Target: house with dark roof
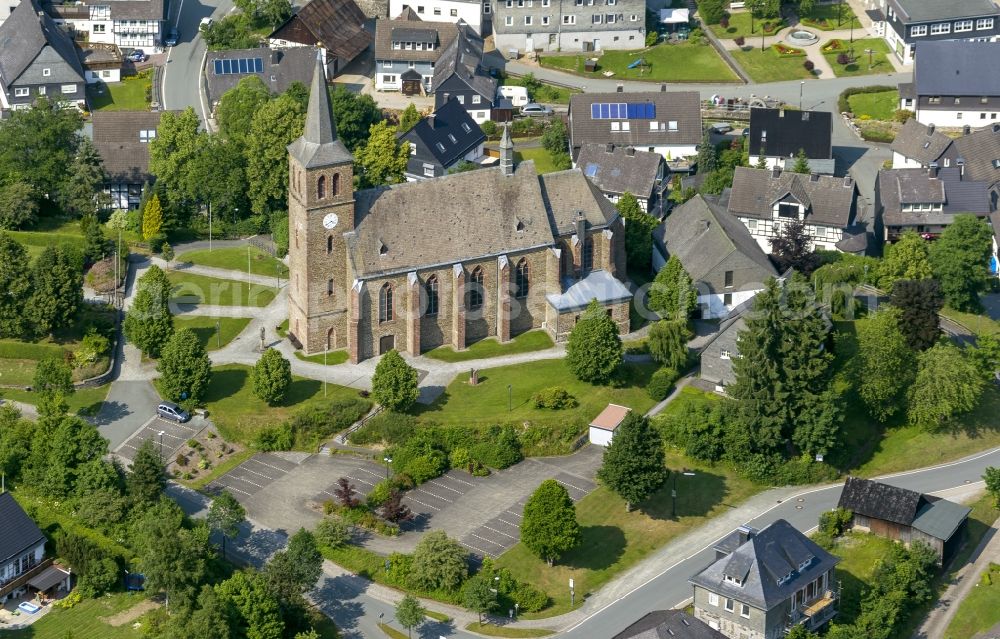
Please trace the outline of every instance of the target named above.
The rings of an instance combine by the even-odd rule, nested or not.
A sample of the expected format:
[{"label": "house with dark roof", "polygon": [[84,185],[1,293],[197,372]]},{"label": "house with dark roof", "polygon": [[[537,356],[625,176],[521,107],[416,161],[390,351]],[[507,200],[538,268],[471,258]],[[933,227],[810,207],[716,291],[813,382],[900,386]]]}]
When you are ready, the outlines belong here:
[{"label": "house with dark roof", "polygon": [[840,560],[826,551],[782,518],[760,530],[745,526],[738,528],[715,545],[716,558],[710,565],[689,579],[693,587],[695,617],[731,639],[754,637],[762,639],[777,639],[784,636],[790,628],[800,624],[812,631],[821,627],[835,616],[839,594],[834,575],[834,568]]},{"label": "house with dark roof", "polygon": [[933,41],[995,41],[1000,35],[1000,8],[991,0],[876,0],[875,6],[867,11],[872,21],[872,30],[876,36],[884,38],[893,54],[906,65],[915,61],[917,44]]},{"label": "house with dark roof", "polygon": [[702,125],[699,93],[695,91],[667,92],[664,87],[658,92],[581,93],[571,96],[568,117],[568,131],[572,154],[575,159],[584,144],[612,145],[632,148],[662,155],[673,172],[693,170],[693,163],[688,160],[697,154],[697,147],[702,137]]},{"label": "house with dark roof", "polygon": [[93,142],[101,157],[108,180],[103,190],[111,195],[111,209],[137,210],[141,201],[143,188],[155,180],[149,171],[149,142],[154,139],[163,112],[125,111],[102,111],[92,113]]},{"label": "house with dark roof", "polygon": [[919,56],[916,60],[912,83],[899,84],[900,108],[913,111],[918,122],[939,127],[962,127],[967,125],[973,128],[987,126],[997,122],[1000,111],[1000,70],[994,64],[983,64],[983,60],[994,60],[1000,57],[1000,41],[979,41],[975,42],[947,40],[920,42],[916,45]]},{"label": "house with dark roof", "polygon": [[739,357],[738,340],[739,333],[747,329],[744,317],[745,313],[752,308],[753,300],[752,297],[730,311],[729,315],[721,322],[718,329],[707,344],[703,347],[699,356],[700,364],[700,376],[702,380],[714,386],[714,391],[724,395],[726,386],[735,382],[735,375],[732,365],[733,360]]},{"label": "house with dark roof", "polygon": [[881,169],[876,180],[875,205],[881,216],[885,241],[894,243],[905,231],[913,231],[929,239],[937,237],[953,220],[956,214],[967,213],[986,218],[996,209],[995,194],[989,183],[972,179],[971,175],[964,175],[962,167],[954,166],[942,169],[934,162],[927,168]]},{"label": "house with dark roof", "polygon": [[456,25],[456,34],[454,39],[443,51],[435,64],[431,87],[435,100],[435,109],[439,109],[453,96],[469,113],[475,122],[481,124],[490,119],[496,98],[498,81],[489,74],[483,64],[484,44],[483,39],[467,25],[460,23]]},{"label": "house with dark roof", "polygon": [[78,41],[113,45],[117,47],[140,48],[148,53],[162,51],[163,22],[165,18],[164,0],[80,0],[70,3],[47,2],[46,9],[59,24],[63,24],[74,33],[74,38]]},{"label": "house with dark roof", "polygon": [[609,200],[616,204],[626,192],[635,196],[641,208],[661,218],[664,212],[663,199],[664,191],[670,187],[665,162],[661,154],[638,150],[633,147],[617,147],[613,144],[600,144],[588,143],[582,145],[578,153],[575,164],[604,194]]},{"label": "house with dark roof", "polygon": [[[857,188],[851,176],[841,178],[816,174],[799,174],[777,168],[767,169],[736,167],[732,188],[724,194],[729,214],[739,219],[765,252],[771,252],[770,240],[778,236],[784,224],[791,220],[802,221],[815,249],[839,250],[846,252],[864,252],[867,244],[865,230],[857,228]],[[856,245],[855,241],[860,233],[862,241]]]},{"label": "house with dark roof", "polygon": [[207,52],[205,66],[206,96],[213,111],[225,93],[234,88],[244,78],[254,76],[259,77],[273,94],[279,94],[285,92],[293,82],[298,82],[307,87],[310,83],[318,49],[314,47],[297,47],[281,49],[255,48],[249,49],[231,49]]},{"label": "house with dark roof", "polygon": [[47,14],[43,11],[35,0],[23,0],[0,26],[0,107],[7,109],[28,108],[39,96],[49,96],[72,103],[82,108],[86,105],[84,71],[71,37]]},{"label": "house with dark roof", "polygon": [[484,35],[483,26],[489,15],[491,8],[490,2],[482,0],[422,0],[418,2],[414,0],[389,0],[389,16],[397,16],[408,10],[412,11],[419,19],[427,21],[457,23],[461,21],[468,25],[476,34]]},{"label": "house with dark roof", "polygon": [[28,581],[46,569],[52,562],[44,560],[46,538],[36,524],[25,512],[9,492],[2,492],[0,496],[0,603],[6,602],[7,598],[26,588]]},{"label": "house with dark roof", "polygon": [[611,639],[724,639],[724,635],[710,627],[700,620],[689,615],[682,610],[658,610],[647,614],[618,634],[614,635]]},{"label": "house with dark roof", "polygon": [[450,99],[445,105],[430,115],[422,119],[410,129],[399,136],[400,140],[410,143],[410,156],[405,173],[407,181],[414,181],[443,176],[463,161],[472,162],[483,157],[486,137],[479,126],[456,99]]},{"label": "house with dark roof", "polygon": [[764,157],[767,168],[791,169],[800,151],[804,151],[809,161],[811,172],[829,175],[835,174],[835,163],[832,152],[832,113],[825,111],[800,111],[775,108],[754,108],[750,110],[749,155],[749,165],[756,166],[760,157]]},{"label": "house with dark roof", "polygon": [[643,47],[646,34],[645,12],[647,4],[642,0],[612,0],[605,2],[584,2],[580,0],[497,0],[493,5],[492,25],[497,50],[506,56],[513,54],[556,51],[600,51],[608,49],[639,49]]},{"label": "house with dark roof", "polygon": [[457,28],[454,22],[425,22],[408,6],[398,17],[390,20],[376,20],[375,41],[375,89],[381,91],[400,91],[406,95],[416,95],[430,92],[436,62],[456,36]]},{"label": "house with dark roof", "polygon": [[319,47],[322,51],[327,80],[332,80],[352,61],[369,47],[372,37],[364,28],[366,17],[354,0],[311,0],[268,36],[270,48]]},{"label": "house with dark roof", "polygon": [[764,288],[766,281],[778,275],[773,265],[743,224],[715,202],[699,194],[675,209],[653,232],[652,268],[657,271],[665,265],[670,256],[677,256],[698,292],[698,306],[703,318],[725,318],[736,307],[750,299]]},{"label": "house with dark roof", "polygon": [[961,545],[963,533],[971,508],[946,500],[888,484],[855,477],[847,477],[837,506],[852,512],[851,527],[899,542],[907,546],[915,542],[923,542],[935,550],[939,563],[946,562]]},{"label": "house with dark roof", "polygon": [[[922,124],[912,117],[900,129],[890,147],[893,153],[892,168],[926,168],[932,162],[938,162],[939,166],[946,166],[944,155],[952,146],[952,138],[938,130],[934,124],[926,125]],[[952,159],[948,158],[948,166]]]}]

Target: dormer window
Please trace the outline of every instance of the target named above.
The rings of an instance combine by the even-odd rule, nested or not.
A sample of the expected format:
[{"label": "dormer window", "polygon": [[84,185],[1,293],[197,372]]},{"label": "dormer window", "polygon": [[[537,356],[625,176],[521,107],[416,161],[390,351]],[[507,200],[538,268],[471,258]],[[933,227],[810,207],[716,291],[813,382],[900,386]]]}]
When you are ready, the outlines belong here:
[{"label": "dormer window", "polygon": [[804,571],[809,568],[814,558],[810,557],[799,564],[798,569],[800,572]]},{"label": "dormer window", "polygon": [[742,587],[743,583],[742,579],[734,576],[729,575],[725,575],[724,578],[726,582]]},{"label": "dormer window", "polygon": [[518,220],[516,226],[516,231],[519,232],[523,232],[525,229],[525,225],[522,220]]},{"label": "dormer window", "polygon": [[466,133],[470,133],[472,131],[471,130],[470,126],[466,123],[462,123],[461,126],[464,132]]},{"label": "dormer window", "polygon": [[380,241],[379,244],[379,252],[380,256],[385,256],[388,252],[388,248],[384,243]]}]

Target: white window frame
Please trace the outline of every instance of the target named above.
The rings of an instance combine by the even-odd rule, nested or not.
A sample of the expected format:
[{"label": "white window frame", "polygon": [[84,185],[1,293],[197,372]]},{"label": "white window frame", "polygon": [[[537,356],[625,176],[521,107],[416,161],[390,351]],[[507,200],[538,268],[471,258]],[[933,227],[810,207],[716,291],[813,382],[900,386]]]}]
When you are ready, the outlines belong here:
[{"label": "white window frame", "polygon": [[383,61],[383,69],[389,69],[393,68],[393,62],[390,60],[385,60],[387,61]]},{"label": "white window frame", "polygon": [[724,359],[727,360],[731,359],[731,353],[732,352],[727,349],[722,349],[720,353],[720,359]]},{"label": "white window frame", "polygon": [[629,131],[630,129],[630,122],[628,121],[622,121],[621,123],[621,127],[622,131]]},{"label": "white window frame", "polygon": [[73,84],[63,84],[60,88],[60,92],[64,95],[72,95],[77,93],[77,85]]},{"label": "white window frame", "polygon": [[397,76],[394,74],[382,74],[383,83],[390,84],[395,84],[397,81]]},{"label": "white window frame", "polygon": [[481,102],[481,96],[477,94],[472,96],[472,104],[480,104]]},{"label": "white window frame", "polygon": [[49,68],[44,68],[43,67],[42,72],[43,77],[47,77],[51,76],[51,69]]},{"label": "white window frame", "polygon": [[524,16],[524,25],[527,26],[531,26],[532,24],[532,16],[528,15]]},{"label": "white window frame", "polygon": [[668,121],[668,130],[674,132],[678,131],[678,122],[676,121]]},{"label": "white window frame", "polygon": [[505,26],[512,26],[513,24],[513,17],[509,15],[505,17]]},{"label": "white window frame", "polygon": [[638,20],[638,15],[636,14],[631,14],[630,20],[633,22],[637,22]]},{"label": "white window frame", "polygon": [[616,16],[613,14],[607,14],[605,18],[606,25],[607,24],[614,24],[616,21]]},{"label": "white window frame", "polygon": [[620,123],[617,121],[613,121],[609,124],[611,125],[611,130],[612,132],[616,132],[620,131]]},{"label": "white window frame", "polygon": [[429,164],[424,163],[423,166],[423,175],[426,177],[435,177],[434,170],[434,166]]},{"label": "white window frame", "polygon": [[456,9],[450,9],[450,17],[457,17],[458,15],[458,10]]},{"label": "white window frame", "polygon": [[463,95],[459,95],[455,96],[460,104],[464,105],[465,104]]},{"label": "white window frame", "polygon": [[592,24],[602,24],[603,22],[603,15],[601,14],[595,14],[593,15],[592,16]]},{"label": "white window frame", "polygon": [[951,23],[945,22],[943,23],[935,23],[931,25],[930,30],[930,35],[938,35],[947,34],[951,33]]},{"label": "white window frame", "polygon": [[562,23],[565,25],[576,25],[576,16],[574,15],[564,14]]},{"label": "white window frame", "polygon": [[746,618],[750,618],[750,608],[746,603],[741,603],[740,616]]},{"label": "white window frame", "polygon": [[47,87],[45,86],[39,86],[38,89],[38,94],[41,95],[46,95],[47,91]]},{"label": "white window frame", "polygon": [[735,601],[731,598],[726,598],[724,606],[725,610],[729,612],[734,612],[735,608]]},{"label": "white window frame", "polygon": [[954,32],[958,33],[963,32],[968,32],[974,30],[974,21],[970,19],[965,20],[959,20],[954,23]]},{"label": "white window frame", "polygon": [[910,37],[922,37],[927,35],[928,28],[927,25],[915,25],[910,27],[910,31],[909,33]]},{"label": "white window frame", "polygon": [[710,605],[717,606],[719,605],[719,597],[717,593],[711,593],[710,591],[708,599]]},{"label": "white window frame", "polygon": [[546,15],[541,17],[541,25],[544,26],[548,26],[550,23],[550,17]]},{"label": "white window frame", "polygon": [[976,30],[982,30],[993,29],[994,25],[994,18],[980,18],[976,20]]},{"label": "white window frame", "polygon": [[433,10],[433,15],[438,16],[442,15],[441,14],[441,8],[439,7],[434,7]]}]

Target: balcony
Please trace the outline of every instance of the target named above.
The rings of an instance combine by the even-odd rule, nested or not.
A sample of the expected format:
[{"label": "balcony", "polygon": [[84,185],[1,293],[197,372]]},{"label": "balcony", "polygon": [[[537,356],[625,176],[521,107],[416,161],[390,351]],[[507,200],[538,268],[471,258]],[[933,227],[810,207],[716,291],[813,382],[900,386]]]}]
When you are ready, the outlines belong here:
[{"label": "balcony", "polygon": [[3,597],[17,589],[26,585],[29,581],[49,567],[53,563],[53,559],[43,559],[42,561],[23,573],[4,583],[0,584],[0,597]]},{"label": "balcony", "polygon": [[820,596],[807,604],[791,611],[788,629],[797,625],[804,625],[810,630],[817,629],[835,616],[837,610],[835,605],[839,595],[831,590],[827,590]]}]

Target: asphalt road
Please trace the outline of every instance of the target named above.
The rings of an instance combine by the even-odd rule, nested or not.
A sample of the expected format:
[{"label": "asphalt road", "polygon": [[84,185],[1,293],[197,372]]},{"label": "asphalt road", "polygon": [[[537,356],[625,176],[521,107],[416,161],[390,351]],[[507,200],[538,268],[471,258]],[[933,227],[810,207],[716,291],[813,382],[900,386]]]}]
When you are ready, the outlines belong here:
[{"label": "asphalt road", "polygon": [[178,27],[180,36],[177,46],[168,49],[162,80],[162,96],[165,110],[183,110],[190,105],[204,122],[207,118],[208,105],[204,101],[203,93],[200,89],[202,64],[206,49],[205,43],[199,35],[198,29],[201,19],[210,16],[217,20],[226,15],[233,7],[231,0],[171,0],[168,15],[168,26]]}]

